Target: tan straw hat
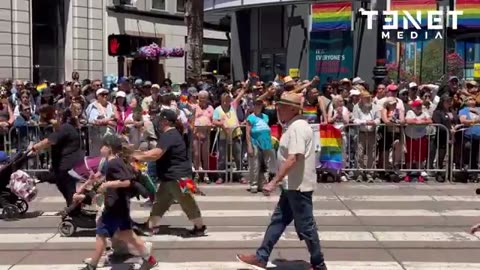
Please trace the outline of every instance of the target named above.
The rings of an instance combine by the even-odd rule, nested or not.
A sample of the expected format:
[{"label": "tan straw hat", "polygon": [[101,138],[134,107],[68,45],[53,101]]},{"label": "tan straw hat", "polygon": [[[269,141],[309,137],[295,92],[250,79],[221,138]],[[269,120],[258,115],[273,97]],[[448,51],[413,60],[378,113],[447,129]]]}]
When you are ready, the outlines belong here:
[{"label": "tan straw hat", "polygon": [[285,92],[277,102],[279,104],[280,104],[291,106],[300,109],[302,109],[302,95],[300,94]]}]

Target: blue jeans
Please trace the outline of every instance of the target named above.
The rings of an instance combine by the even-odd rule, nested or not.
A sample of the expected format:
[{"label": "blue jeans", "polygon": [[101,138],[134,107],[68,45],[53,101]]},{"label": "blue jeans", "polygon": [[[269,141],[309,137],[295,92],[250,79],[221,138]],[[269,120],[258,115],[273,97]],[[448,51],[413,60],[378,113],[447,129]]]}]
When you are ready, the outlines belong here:
[{"label": "blue jeans", "polygon": [[294,221],[295,228],[300,240],[305,240],[309,252],[311,257],[311,264],[315,266],[324,264],[324,257],[321,248],[315,220],[313,214],[312,192],[303,192],[292,190],[283,190],[266,232],[262,243],[256,254],[258,260],[262,262],[267,263],[274,246],[280,238],[289,224]]}]

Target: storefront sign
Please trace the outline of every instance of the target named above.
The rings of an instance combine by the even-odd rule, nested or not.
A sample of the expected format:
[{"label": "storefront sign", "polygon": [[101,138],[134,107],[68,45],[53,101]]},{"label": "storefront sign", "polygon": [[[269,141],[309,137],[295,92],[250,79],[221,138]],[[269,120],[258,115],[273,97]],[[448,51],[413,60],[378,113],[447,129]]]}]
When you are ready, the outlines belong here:
[{"label": "storefront sign", "polygon": [[480,63],[474,63],[474,67],[473,76],[475,79],[480,79]]},{"label": "storefront sign", "polygon": [[332,32],[325,33],[312,33],[310,39],[309,62],[309,79],[319,75],[321,83],[325,83],[329,77],[333,79],[350,78],[353,74],[353,44],[352,33],[348,31],[345,32],[341,31]]}]

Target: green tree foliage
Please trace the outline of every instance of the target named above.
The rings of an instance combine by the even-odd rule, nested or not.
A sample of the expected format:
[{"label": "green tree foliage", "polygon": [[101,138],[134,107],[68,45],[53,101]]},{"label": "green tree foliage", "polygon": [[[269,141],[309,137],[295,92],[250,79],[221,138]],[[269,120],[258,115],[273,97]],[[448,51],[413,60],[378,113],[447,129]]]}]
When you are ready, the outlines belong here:
[{"label": "green tree foliage", "polygon": [[[421,51],[417,51],[417,61],[416,72],[417,70],[416,78],[417,76],[422,83],[436,82],[443,74],[443,66],[444,54],[447,54],[447,73],[450,75],[454,75],[460,78],[463,78],[464,61],[457,53],[453,52],[449,53],[444,50],[443,44],[443,40],[438,39],[436,40],[426,41],[423,45],[423,56]],[[407,64],[408,66],[413,67],[415,60],[410,58]],[[422,46],[420,43],[418,46]]]}]

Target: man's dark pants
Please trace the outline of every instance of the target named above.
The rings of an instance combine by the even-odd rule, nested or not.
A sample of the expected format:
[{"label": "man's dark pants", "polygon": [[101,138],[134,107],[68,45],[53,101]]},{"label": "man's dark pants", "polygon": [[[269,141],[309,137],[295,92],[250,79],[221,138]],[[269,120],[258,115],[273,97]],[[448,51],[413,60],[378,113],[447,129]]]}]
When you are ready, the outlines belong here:
[{"label": "man's dark pants", "polygon": [[294,221],[295,228],[300,240],[305,240],[308,249],[311,256],[311,264],[315,266],[324,264],[324,257],[321,248],[316,223],[313,214],[312,192],[303,192],[291,190],[283,190],[266,232],[262,243],[256,254],[258,260],[262,262],[268,262],[269,257],[275,245],[289,224]]}]

